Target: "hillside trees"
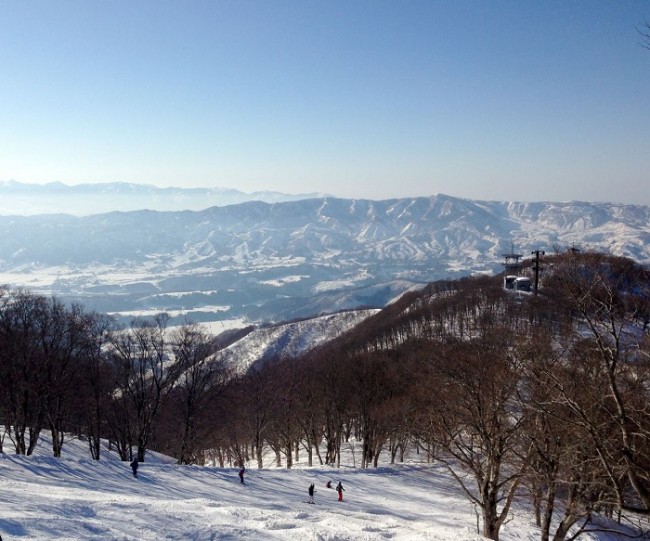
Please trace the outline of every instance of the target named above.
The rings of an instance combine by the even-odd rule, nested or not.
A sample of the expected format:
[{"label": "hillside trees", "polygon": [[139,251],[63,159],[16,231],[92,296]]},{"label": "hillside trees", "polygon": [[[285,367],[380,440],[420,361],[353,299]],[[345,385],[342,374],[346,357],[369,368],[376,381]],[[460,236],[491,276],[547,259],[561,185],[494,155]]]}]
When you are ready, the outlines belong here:
[{"label": "hillside trees", "polygon": [[209,433],[214,430],[214,424],[210,415],[205,414],[214,407],[230,375],[230,370],[222,358],[215,356],[217,345],[213,337],[207,333],[197,324],[187,323],[171,331],[169,338],[169,351],[170,359],[176,367],[178,378],[161,405],[160,423],[153,437],[153,442],[157,449],[176,457],[179,464],[193,464],[202,462],[202,453],[209,445]]},{"label": "hillside trees", "polygon": [[[365,439],[361,465],[370,465],[402,419],[415,439],[426,443],[433,456],[474,475],[478,490],[470,491],[484,513],[484,534],[496,538],[518,484],[525,479],[537,501],[545,538],[549,538],[558,494],[565,514],[555,528],[555,539],[562,539],[573,524],[609,503],[617,504],[633,490],[647,479],[647,352],[630,331],[644,327],[642,316],[647,310],[648,273],[615,258],[590,256],[574,269],[563,269],[557,259],[539,297],[522,298],[504,293],[497,280],[481,278],[429,288],[406,303],[395,303],[390,312],[365,321],[357,330],[317,353],[323,365],[312,384],[319,385],[328,373],[341,379],[329,391],[345,390],[343,401],[325,400],[325,404],[347,403],[342,419],[345,433],[353,423]],[[396,402],[391,379],[382,377],[386,358],[405,372],[407,359],[424,370],[406,388],[406,397],[418,396],[418,400]],[[566,290],[565,276],[573,277],[569,285],[585,277],[582,292]],[[620,356],[617,378],[601,369]],[[634,442],[621,449],[619,439],[628,433]],[[618,283],[609,293],[599,285],[603,280]],[[644,509],[627,504],[623,509]],[[332,438],[341,444],[343,434]],[[594,326],[593,316],[603,319]]]},{"label": "hillside trees", "polygon": [[[435,449],[435,458],[445,464],[471,501],[481,510],[483,521],[483,535],[491,539],[498,539],[500,529],[507,516],[528,461],[528,450],[520,437],[528,416],[516,404],[517,390],[522,378],[525,361],[521,354],[521,343],[527,336],[525,325],[520,339],[515,331],[520,329],[517,316],[510,308],[510,299],[491,281],[481,279],[464,281],[463,288],[447,295],[435,295],[428,305],[428,313],[419,308],[419,318],[430,320],[433,333],[419,345],[422,375],[417,383],[420,411],[418,415],[418,439],[426,441]],[[429,342],[428,352],[423,345]],[[468,482],[467,473],[473,482]]]},{"label": "hillside trees", "polygon": [[81,307],[76,305],[66,308],[61,302],[32,294],[26,291],[11,292],[4,289],[0,301],[0,391],[4,412],[4,425],[9,430],[18,454],[31,454],[42,429],[50,428],[54,456],[60,456],[65,434],[73,428],[71,424],[76,397],[77,371],[82,358],[89,330]]},{"label": "hillside trees", "polygon": [[[430,411],[429,418],[435,420],[432,433],[428,435],[440,450],[435,457],[444,463],[470,499],[480,508],[483,519],[483,536],[498,540],[499,530],[506,517],[527,462],[527,450],[521,441],[522,426],[526,421],[526,416],[517,408],[515,398],[522,371],[522,362],[509,348],[508,329],[496,329],[482,338],[469,342],[448,343],[440,346],[430,359],[429,374],[436,386],[436,395],[430,395],[426,403]],[[471,473],[475,488],[470,485],[459,469]]]},{"label": "hillside trees", "polygon": [[17,454],[31,454],[43,428],[50,428],[54,456],[60,456],[66,433],[80,431],[86,404],[81,398],[85,395],[87,380],[82,376],[84,364],[90,353],[88,345],[91,341],[95,316],[86,314],[78,304],[68,308],[55,299],[48,299],[23,290],[14,291],[3,288],[0,303],[0,401],[2,403],[3,423],[13,442]]},{"label": "hillside trees", "polygon": [[398,441],[404,433],[399,430],[404,428],[400,417],[399,401],[407,395],[411,379],[405,365],[388,352],[375,352],[356,355],[349,360],[349,379],[353,389],[353,407],[357,414],[357,421],[363,443],[361,467],[377,466],[380,454],[392,434]]},{"label": "hillside trees", "polygon": [[96,313],[82,315],[86,332],[80,353],[81,364],[76,369],[74,386],[76,390],[73,423],[78,427],[80,432],[86,434],[91,455],[94,460],[99,460],[101,455],[101,439],[106,436],[106,421],[112,393],[115,388],[114,375],[104,353],[110,331],[114,326],[114,320],[109,316]]},{"label": "hillside trees", "polygon": [[341,445],[345,437],[345,427],[350,415],[350,397],[346,370],[347,359],[339,354],[336,348],[323,348],[308,355],[310,361],[308,366],[311,374],[311,385],[316,391],[320,399],[320,405],[323,420],[322,435],[326,450],[324,463],[340,466],[341,450]]},{"label": "hillside trees", "polygon": [[529,465],[523,481],[530,490],[535,510],[537,524],[540,528],[542,541],[548,541],[556,518],[557,507],[563,508],[563,515],[553,537],[554,541],[562,541],[571,527],[582,518],[588,517],[594,506],[589,492],[591,480],[596,477],[598,468],[594,469],[593,453],[582,438],[578,438],[573,425],[575,417],[558,399],[557,381],[564,381],[565,385],[576,385],[571,378],[563,379],[567,367],[565,353],[554,348],[552,335],[543,329],[536,329],[524,353],[527,359],[523,381],[519,388],[519,402],[529,419],[524,428],[523,435],[531,450]]},{"label": "hillside trees", "polygon": [[216,400],[210,413],[214,418],[214,429],[210,439],[211,445],[210,452],[217,455],[222,466],[227,458],[234,458],[237,465],[244,465],[249,459],[249,449],[259,468],[263,468],[263,452],[265,446],[271,437],[272,411],[275,398],[275,390],[271,380],[258,370],[254,369],[227,382],[224,390]]},{"label": "hillside trees", "polygon": [[5,415],[3,422],[14,444],[16,454],[32,454],[44,422],[43,401],[40,391],[40,362],[43,357],[39,347],[38,334],[39,321],[43,321],[46,313],[46,299],[24,291],[12,292],[3,287],[0,299],[0,378]]},{"label": "hillside trees", "polygon": [[[67,435],[78,435],[87,439],[91,456],[100,459],[101,439],[109,439],[124,460],[131,456],[133,446],[137,446],[137,456],[142,461],[155,427],[155,419],[165,399],[169,410],[175,409],[174,418],[181,419],[180,449],[174,449],[184,463],[194,460],[197,454],[198,426],[205,426],[199,413],[227,376],[222,364],[211,362],[213,340],[195,326],[187,325],[173,332],[166,329],[168,318],[161,314],[151,321],[137,320],[128,328],[117,327],[113,319],[101,314],[85,312],[80,305],[67,306],[53,298],[49,299],[23,290],[14,291],[0,288],[0,410],[3,434],[13,442],[17,454],[31,454],[42,431],[49,428],[54,456],[60,456]],[[168,399],[171,389],[175,389],[174,400]]]},{"label": "hillside trees", "polygon": [[292,358],[286,360],[283,364],[288,372],[287,376],[295,378],[296,384],[294,402],[296,411],[295,420],[298,427],[296,445],[302,446],[306,452],[308,465],[313,466],[315,452],[322,466],[323,462],[319,447],[322,441],[325,421],[323,411],[324,398],[323,393],[323,388],[315,384],[314,379],[310,373],[311,365],[303,359]]},{"label": "hillside trees", "polygon": [[291,468],[293,464],[293,451],[299,448],[300,425],[296,419],[300,416],[304,416],[304,412],[298,409],[299,402],[298,395],[301,391],[301,383],[299,375],[293,370],[290,361],[282,362],[276,358],[266,362],[262,370],[264,375],[271,383],[272,392],[270,413],[269,444],[275,451],[277,458],[284,454],[287,468]]},{"label": "hillside trees", "polygon": [[124,404],[133,414],[135,442],[137,449],[137,458],[139,462],[144,461],[148,443],[151,436],[155,419],[163,400],[171,390],[180,375],[182,367],[179,363],[171,362],[167,354],[168,341],[166,332],[167,328],[168,316],[160,313],[152,320],[134,320],[129,329],[113,333],[111,340],[110,359],[116,370],[119,394],[116,399]]},{"label": "hillside trees", "polygon": [[48,302],[46,315],[39,328],[39,339],[42,356],[40,370],[42,381],[39,393],[43,402],[44,415],[51,434],[54,457],[60,457],[66,431],[70,431],[71,408],[74,400],[73,394],[76,372],[81,361],[87,330],[84,325],[83,311],[79,305],[73,305],[69,310],[60,302],[53,299]]},{"label": "hillside trees", "polygon": [[557,293],[559,305],[573,313],[577,338],[571,345],[570,357],[574,380],[589,381],[589,385],[577,392],[555,380],[563,404],[572,411],[578,420],[575,425],[591,442],[616,495],[616,505],[621,509],[650,514],[650,436],[648,410],[650,399],[647,359],[642,348],[643,343],[631,321],[647,307],[650,272],[627,259],[607,257],[600,254],[583,254],[569,253],[557,261],[552,275],[546,283]]}]

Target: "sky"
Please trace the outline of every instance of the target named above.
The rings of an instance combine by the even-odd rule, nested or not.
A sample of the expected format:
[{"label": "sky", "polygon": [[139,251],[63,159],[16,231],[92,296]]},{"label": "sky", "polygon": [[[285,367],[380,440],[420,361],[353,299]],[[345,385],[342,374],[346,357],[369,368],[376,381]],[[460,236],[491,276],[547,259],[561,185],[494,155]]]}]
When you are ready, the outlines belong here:
[{"label": "sky", "polygon": [[230,187],[246,192],[269,190],[293,194],[318,192],[348,198],[382,199],[442,194],[471,199],[531,201],[598,201],[650,205],[650,53],[639,30],[650,20],[650,0],[353,0],[124,0],[100,1],[0,0],[0,181],[85,183],[130,182],[182,187]]}]

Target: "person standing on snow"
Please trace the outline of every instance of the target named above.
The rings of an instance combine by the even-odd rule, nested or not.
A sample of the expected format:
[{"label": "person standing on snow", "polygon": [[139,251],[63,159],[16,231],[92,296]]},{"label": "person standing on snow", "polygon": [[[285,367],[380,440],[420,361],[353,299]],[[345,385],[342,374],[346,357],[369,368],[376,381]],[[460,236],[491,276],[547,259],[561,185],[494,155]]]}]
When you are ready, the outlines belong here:
[{"label": "person standing on snow", "polygon": [[139,464],[137,458],[135,458],[130,464],[133,474],[133,475],[136,479],[138,477],[137,473]]},{"label": "person standing on snow", "polygon": [[308,491],[309,495],[309,499],[308,503],[312,504],[316,503],[314,501],[315,485],[312,483],[309,487]]},{"label": "person standing on snow", "polygon": [[341,482],[339,480],[338,486],[337,484],[336,490],[338,493],[338,501],[343,501],[343,495],[344,489]]},{"label": "person standing on snow", "polygon": [[239,472],[239,476],[241,484],[244,484],[244,479],[245,467],[242,466],[242,467]]}]

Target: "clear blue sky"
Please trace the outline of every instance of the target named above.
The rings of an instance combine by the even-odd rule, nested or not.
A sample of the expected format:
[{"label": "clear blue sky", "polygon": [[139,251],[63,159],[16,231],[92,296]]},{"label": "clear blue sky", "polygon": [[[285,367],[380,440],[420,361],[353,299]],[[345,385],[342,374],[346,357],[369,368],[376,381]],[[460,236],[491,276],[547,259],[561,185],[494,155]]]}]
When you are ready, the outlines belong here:
[{"label": "clear blue sky", "polygon": [[42,183],[58,180],[67,184],[121,181],[170,186],[224,186],[246,191],[323,192],[342,197],[387,198],[441,193],[472,199],[535,201],[583,200],[650,204],[650,53],[637,29],[650,19],[649,0],[348,0],[344,1],[204,0],[0,0],[0,180]]}]

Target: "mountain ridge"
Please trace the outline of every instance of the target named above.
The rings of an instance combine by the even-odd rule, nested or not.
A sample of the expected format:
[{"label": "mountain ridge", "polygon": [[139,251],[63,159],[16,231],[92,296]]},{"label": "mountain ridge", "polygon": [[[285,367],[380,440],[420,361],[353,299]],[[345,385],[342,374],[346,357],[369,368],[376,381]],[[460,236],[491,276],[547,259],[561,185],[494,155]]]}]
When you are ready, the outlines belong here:
[{"label": "mountain ridge", "polygon": [[39,289],[101,310],[115,312],[158,309],[191,312],[198,317],[222,319],[244,317],[277,321],[360,307],[379,308],[410,288],[442,278],[454,278],[478,273],[493,274],[502,271],[503,254],[516,250],[525,255],[534,250],[559,251],[575,246],[631,258],[643,264],[650,264],[650,206],[607,203],[529,203],[473,201],[440,194],[428,197],[379,200],[324,197],[273,203],[254,201],[194,211],[117,211],[79,216],[66,215],[0,216],[0,283]]},{"label": "mountain ridge", "polygon": [[190,210],[202,210],[211,206],[219,206],[242,203],[248,201],[259,201],[274,202],[289,201],[324,196],[320,193],[289,194],[273,191],[257,191],[249,194],[233,188],[223,187],[204,188],[159,187],[155,185],[123,182],[85,183],[70,185],[57,181],[41,184],[24,183],[13,180],[0,181],[0,215],[12,215],[29,216],[43,214],[70,214],[78,216],[110,212],[114,210],[131,211],[147,209],[163,211]]}]

